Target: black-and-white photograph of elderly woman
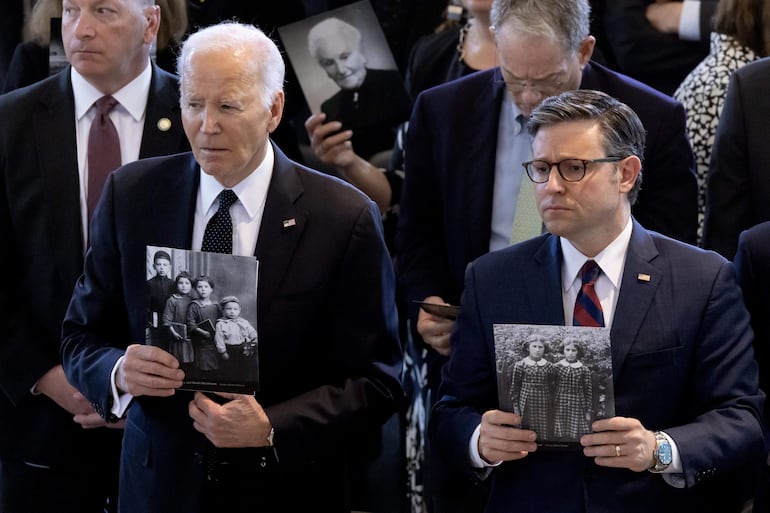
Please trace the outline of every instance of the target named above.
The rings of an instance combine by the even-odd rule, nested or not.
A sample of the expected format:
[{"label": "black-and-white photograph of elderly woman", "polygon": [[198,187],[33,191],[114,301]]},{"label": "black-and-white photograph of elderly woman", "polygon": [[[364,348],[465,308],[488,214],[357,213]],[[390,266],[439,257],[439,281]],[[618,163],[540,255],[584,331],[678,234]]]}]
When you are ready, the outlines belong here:
[{"label": "black-and-white photograph of elderly woman", "polygon": [[609,329],[568,326],[497,324],[493,326],[497,366],[498,388],[500,408],[521,415],[522,421],[520,427],[537,431],[540,446],[558,448],[579,447],[578,442],[581,436],[591,432],[592,421],[614,416],[614,401]]}]

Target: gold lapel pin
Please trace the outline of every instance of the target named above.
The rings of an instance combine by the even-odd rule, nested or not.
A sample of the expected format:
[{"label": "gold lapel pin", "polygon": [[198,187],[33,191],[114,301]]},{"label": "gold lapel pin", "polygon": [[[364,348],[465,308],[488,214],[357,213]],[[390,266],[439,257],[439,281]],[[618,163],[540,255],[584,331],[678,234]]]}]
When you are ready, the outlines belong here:
[{"label": "gold lapel pin", "polygon": [[296,225],[296,221],[293,217],[292,219],[289,219],[283,220],[283,228],[288,228]]},{"label": "gold lapel pin", "polygon": [[637,280],[640,282],[649,282],[651,281],[651,277],[649,274],[641,273],[639,275],[638,273]]},{"label": "gold lapel pin", "polygon": [[162,118],[157,121],[157,127],[159,130],[164,132],[169,130],[170,129],[172,124],[170,119],[165,117]]}]

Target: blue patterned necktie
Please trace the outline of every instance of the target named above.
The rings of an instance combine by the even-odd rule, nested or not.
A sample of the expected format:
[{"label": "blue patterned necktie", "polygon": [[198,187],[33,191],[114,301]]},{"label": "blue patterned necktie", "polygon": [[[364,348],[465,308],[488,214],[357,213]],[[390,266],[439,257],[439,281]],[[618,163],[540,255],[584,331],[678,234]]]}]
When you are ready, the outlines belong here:
[{"label": "blue patterned necktie", "polygon": [[574,308],[573,321],[573,326],[604,327],[604,319],[602,307],[595,290],[595,283],[601,271],[594,260],[587,260],[580,271],[581,279],[581,288],[577,296]]},{"label": "blue patterned necktie", "polygon": [[233,249],[233,229],[232,220],[229,211],[230,206],[235,203],[238,199],[237,195],[230,189],[224,189],[219,196],[219,205],[218,209],[208,222],[205,228],[201,250],[208,252],[231,254]]}]

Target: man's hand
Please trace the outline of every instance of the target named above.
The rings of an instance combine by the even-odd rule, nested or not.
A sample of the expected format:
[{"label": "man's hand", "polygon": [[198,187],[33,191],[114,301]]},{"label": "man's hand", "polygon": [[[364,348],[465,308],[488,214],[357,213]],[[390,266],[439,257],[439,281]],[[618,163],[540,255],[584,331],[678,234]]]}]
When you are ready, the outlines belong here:
[{"label": "man's hand", "polygon": [[80,424],[82,428],[89,429],[103,427],[114,429],[123,429],[125,425],[125,419],[112,423],[108,423],[104,418],[94,411],[92,406],[84,396],[77,391],[74,398],[81,407],[82,413],[75,414],[73,419],[76,423]]},{"label": "man's hand", "polygon": [[236,394],[220,393],[216,394],[230,400],[221,405],[200,392],[196,392],[193,399],[189,404],[188,411],[194,422],[193,427],[203,434],[218,448],[259,447],[268,446],[268,437],[272,427],[270,422],[263,409],[253,396]]},{"label": "man's hand", "polygon": [[137,397],[142,395],[163,397],[172,396],[181,385],[184,378],[184,373],[179,367],[179,362],[174,356],[160,348],[155,346],[140,344],[131,344],[126,350],[125,356],[118,368],[116,374],[116,384],[119,390]]},{"label": "man's hand", "polygon": [[679,1],[656,0],[656,2],[649,4],[646,9],[646,17],[651,26],[658,31],[663,33],[678,34],[683,3]]},{"label": "man's hand", "polygon": [[85,400],[85,405],[76,397],[81,396],[77,390],[68,381],[60,364],[51,369],[41,377],[36,386],[36,391],[44,394],[69,413],[75,415],[92,412],[94,411],[89,402]]},{"label": "man's hand", "polygon": [[537,450],[536,440],[537,435],[534,431],[513,427],[521,424],[521,417],[513,413],[496,410],[489,410],[482,415],[478,445],[479,454],[483,459],[492,464],[503,461],[510,461],[525,458],[529,453]]},{"label": "man's hand", "polygon": [[[450,352],[450,335],[456,321],[444,318],[429,313],[422,309],[419,309],[416,329],[425,342],[440,354],[444,356],[449,356]],[[435,296],[429,296],[424,299],[425,302],[439,304],[443,305],[447,304],[441,297]]]},{"label": "man's hand", "polygon": [[596,465],[619,468],[626,468],[638,472],[647,470],[654,464],[653,453],[656,445],[656,441],[654,433],[644,428],[640,421],[632,418],[618,417],[608,419],[598,420],[591,425],[594,433],[582,436],[580,440],[585,456],[594,458]]}]

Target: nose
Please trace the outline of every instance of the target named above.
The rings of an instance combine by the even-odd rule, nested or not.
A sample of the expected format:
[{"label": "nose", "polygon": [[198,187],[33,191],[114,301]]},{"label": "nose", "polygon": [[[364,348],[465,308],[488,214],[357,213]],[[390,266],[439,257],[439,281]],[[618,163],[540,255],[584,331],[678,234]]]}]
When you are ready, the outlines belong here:
[{"label": "nose", "polygon": [[543,94],[539,89],[534,88],[530,85],[528,85],[522,90],[521,94],[522,102],[526,104],[532,111],[536,107],[542,102],[543,98]]},{"label": "nose", "polygon": [[216,109],[205,107],[201,112],[202,121],[201,126],[201,131],[205,133],[215,133],[219,131],[218,116]]},{"label": "nose", "polygon": [[339,59],[335,59],[334,63],[335,69],[336,74],[340,75],[344,75],[347,72],[348,68],[345,63],[345,62]]},{"label": "nose", "polygon": [[564,188],[564,181],[558,171],[558,167],[555,163],[551,165],[549,176],[547,182],[545,182],[546,191],[551,194],[561,192]]},{"label": "nose", "polygon": [[70,23],[74,25],[73,33],[77,39],[86,39],[94,37],[95,32],[93,26],[93,20],[88,13],[81,10],[77,15],[77,18]]}]

